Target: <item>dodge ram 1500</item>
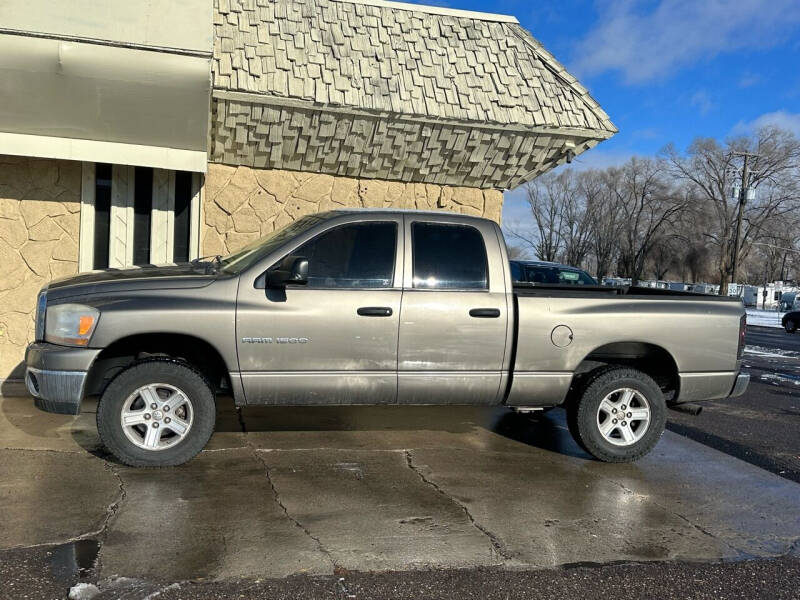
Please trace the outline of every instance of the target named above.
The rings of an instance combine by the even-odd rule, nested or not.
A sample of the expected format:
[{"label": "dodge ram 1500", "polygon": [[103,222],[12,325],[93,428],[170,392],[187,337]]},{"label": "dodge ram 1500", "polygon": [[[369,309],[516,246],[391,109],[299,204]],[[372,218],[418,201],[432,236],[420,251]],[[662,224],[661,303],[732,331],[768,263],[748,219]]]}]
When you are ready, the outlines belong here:
[{"label": "dodge ram 1500", "polygon": [[230,255],[180,265],[91,272],[51,283],[38,296],[36,340],[26,349],[26,383],[39,409],[77,415],[84,397],[98,395],[97,424],[102,441],[120,461],[133,466],[165,466],[183,463],[202,450],[214,430],[216,394],[229,394],[238,405],[444,404],[502,405],[523,410],[564,405],[571,434],[588,453],[605,462],[635,461],[651,450],[663,433],[668,405],[743,394],[749,376],[740,372],[746,313],[738,299],[647,289],[512,283],[506,247],[499,225],[486,219],[440,212],[341,210],[307,216]]}]

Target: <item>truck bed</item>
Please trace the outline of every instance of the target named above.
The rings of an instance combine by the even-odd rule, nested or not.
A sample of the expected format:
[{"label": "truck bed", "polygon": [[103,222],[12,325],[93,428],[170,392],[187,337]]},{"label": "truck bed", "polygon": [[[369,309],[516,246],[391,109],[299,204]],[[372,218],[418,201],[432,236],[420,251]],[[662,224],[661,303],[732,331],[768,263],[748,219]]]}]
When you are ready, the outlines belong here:
[{"label": "truck bed", "polygon": [[638,287],[551,285],[514,283],[515,343],[511,359],[511,378],[505,403],[514,406],[548,406],[563,403],[576,372],[587,362],[620,362],[646,356],[658,372],[671,373],[678,389],[673,400],[682,402],[728,396],[741,366],[737,358],[740,322],[746,312],[739,298]]}]

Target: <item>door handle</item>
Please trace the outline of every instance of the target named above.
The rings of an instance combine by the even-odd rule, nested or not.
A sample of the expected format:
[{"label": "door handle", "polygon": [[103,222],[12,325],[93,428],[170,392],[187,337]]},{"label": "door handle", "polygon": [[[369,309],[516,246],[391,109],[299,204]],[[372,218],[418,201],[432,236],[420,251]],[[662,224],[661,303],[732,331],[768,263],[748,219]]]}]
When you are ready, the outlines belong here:
[{"label": "door handle", "polygon": [[500,317],[501,311],[495,308],[474,308],[469,311],[469,316],[477,318],[496,318]]},{"label": "door handle", "polygon": [[360,316],[385,317],[390,317],[393,313],[392,309],[388,307],[361,307],[357,309],[357,314]]}]

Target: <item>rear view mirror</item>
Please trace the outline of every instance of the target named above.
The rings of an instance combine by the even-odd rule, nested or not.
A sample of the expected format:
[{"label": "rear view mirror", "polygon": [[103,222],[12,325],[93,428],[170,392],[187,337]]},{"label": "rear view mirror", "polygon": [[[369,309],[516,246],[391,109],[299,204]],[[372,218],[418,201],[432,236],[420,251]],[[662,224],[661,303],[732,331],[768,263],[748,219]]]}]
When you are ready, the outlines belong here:
[{"label": "rear view mirror", "polygon": [[282,260],[275,269],[268,271],[266,279],[267,287],[276,288],[281,288],[287,285],[306,285],[308,281],[308,276],[309,262],[305,257],[289,256]]}]

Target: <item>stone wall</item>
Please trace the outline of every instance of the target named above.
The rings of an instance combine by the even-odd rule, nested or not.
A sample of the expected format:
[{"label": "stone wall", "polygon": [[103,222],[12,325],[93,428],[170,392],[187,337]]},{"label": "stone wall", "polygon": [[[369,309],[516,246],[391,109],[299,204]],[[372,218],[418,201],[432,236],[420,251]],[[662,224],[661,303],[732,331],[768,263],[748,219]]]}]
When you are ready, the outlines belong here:
[{"label": "stone wall", "polygon": [[38,291],[49,280],[75,274],[77,270],[80,215],[81,162],[27,158],[0,155],[0,380],[22,378],[25,346],[33,339],[35,304]]},{"label": "stone wall", "polygon": [[457,187],[367,179],[357,179],[310,173],[269,169],[263,170],[241,166],[235,167],[211,163],[208,167],[203,205],[203,226],[201,230],[201,255],[227,254],[258,238],[307,214],[344,207],[428,209],[438,209],[485,217],[499,222],[502,208],[502,192],[498,190]]}]

